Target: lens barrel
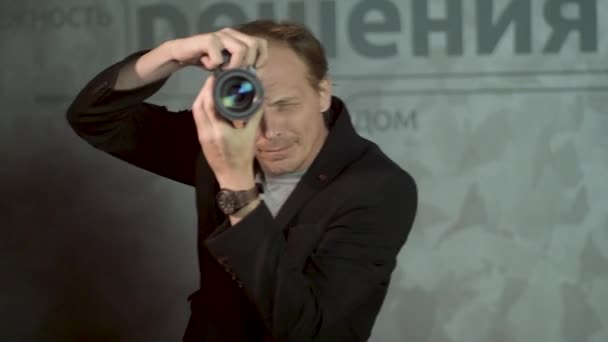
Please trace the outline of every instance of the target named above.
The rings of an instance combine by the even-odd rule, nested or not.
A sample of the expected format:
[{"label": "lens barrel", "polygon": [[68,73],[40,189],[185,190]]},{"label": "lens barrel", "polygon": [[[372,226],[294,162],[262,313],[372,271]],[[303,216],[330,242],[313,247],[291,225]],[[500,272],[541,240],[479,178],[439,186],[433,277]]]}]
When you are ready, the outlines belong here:
[{"label": "lens barrel", "polygon": [[[239,69],[223,70],[219,67],[215,70],[216,79],[213,91],[214,100],[217,112],[223,117],[228,120],[239,120],[246,121],[260,109],[264,95],[263,87],[253,68],[245,69]],[[224,62],[223,66],[229,62],[230,54],[225,49],[223,52]]]}]

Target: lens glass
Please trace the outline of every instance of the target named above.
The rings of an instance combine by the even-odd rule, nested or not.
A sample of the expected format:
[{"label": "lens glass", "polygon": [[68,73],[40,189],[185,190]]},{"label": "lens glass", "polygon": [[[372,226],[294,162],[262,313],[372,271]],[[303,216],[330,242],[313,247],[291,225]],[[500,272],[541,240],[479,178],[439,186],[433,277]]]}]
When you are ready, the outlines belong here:
[{"label": "lens glass", "polygon": [[224,107],[230,110],[237,111],[243,111],[248,109],[251,105],[253,101],[255,93],[253,84],[249,81],[241,77],[234,77],[234,78],[227,80],[221,90],[221,100]]}]

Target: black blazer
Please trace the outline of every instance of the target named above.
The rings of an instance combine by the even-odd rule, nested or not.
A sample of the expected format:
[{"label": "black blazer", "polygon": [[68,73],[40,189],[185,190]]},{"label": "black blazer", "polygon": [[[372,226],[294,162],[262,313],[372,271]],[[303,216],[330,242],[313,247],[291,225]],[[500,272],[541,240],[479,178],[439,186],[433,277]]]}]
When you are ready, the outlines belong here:
[{"label": "black blazer", "polygon": [[232,227],[214,202],[218,184],[201,151],[191,110],[171,112],[165,107],[143,101],[160,89],[167,79],[130,91],[114,91],[112,87],[121,66],[147,51],[140,51],[105,69],[82,89],[67,111],[67,120],[76,133],[93,146],[129,163],[164,177],[195,187],[198,218],[198,236],[200,275],[200,289],[188,297],[191,304],[191,315],[183,341],[367,341],[384,300],[398,253],[408,237],[417,209],[417,188],[413,178],[385,155],[377,145],[359,136],[353,127],[347,108],[339,98],[332,98],[329,135],[322,149],[274,219],[263,202],[237,225]]}]

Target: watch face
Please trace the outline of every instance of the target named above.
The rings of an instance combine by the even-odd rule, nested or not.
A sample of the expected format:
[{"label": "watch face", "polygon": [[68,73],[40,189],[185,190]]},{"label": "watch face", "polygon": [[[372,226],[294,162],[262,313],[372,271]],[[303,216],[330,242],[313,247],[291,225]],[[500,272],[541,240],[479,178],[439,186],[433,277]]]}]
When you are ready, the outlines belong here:
[{"label": "watch face", "polygon": [[218,205],[223,212],[227,214],[230,214],[234,212],[236,208],[236,199],[235,195],[231,192],[226,190],[220,190],[220,192],[218,192],[217,197]]}]

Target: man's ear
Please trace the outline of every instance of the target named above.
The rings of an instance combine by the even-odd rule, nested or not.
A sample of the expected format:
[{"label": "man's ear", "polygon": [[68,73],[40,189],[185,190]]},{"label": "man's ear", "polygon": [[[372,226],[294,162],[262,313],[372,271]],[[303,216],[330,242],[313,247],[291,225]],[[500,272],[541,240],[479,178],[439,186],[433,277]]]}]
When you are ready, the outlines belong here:
[{"label": "man's ear", "polygon": [[319,95],[320,106],[321,112],[326,112],[330,108],[332,96],[332,88],[331,81],[328,76],[324,77],[319,83]]}]

